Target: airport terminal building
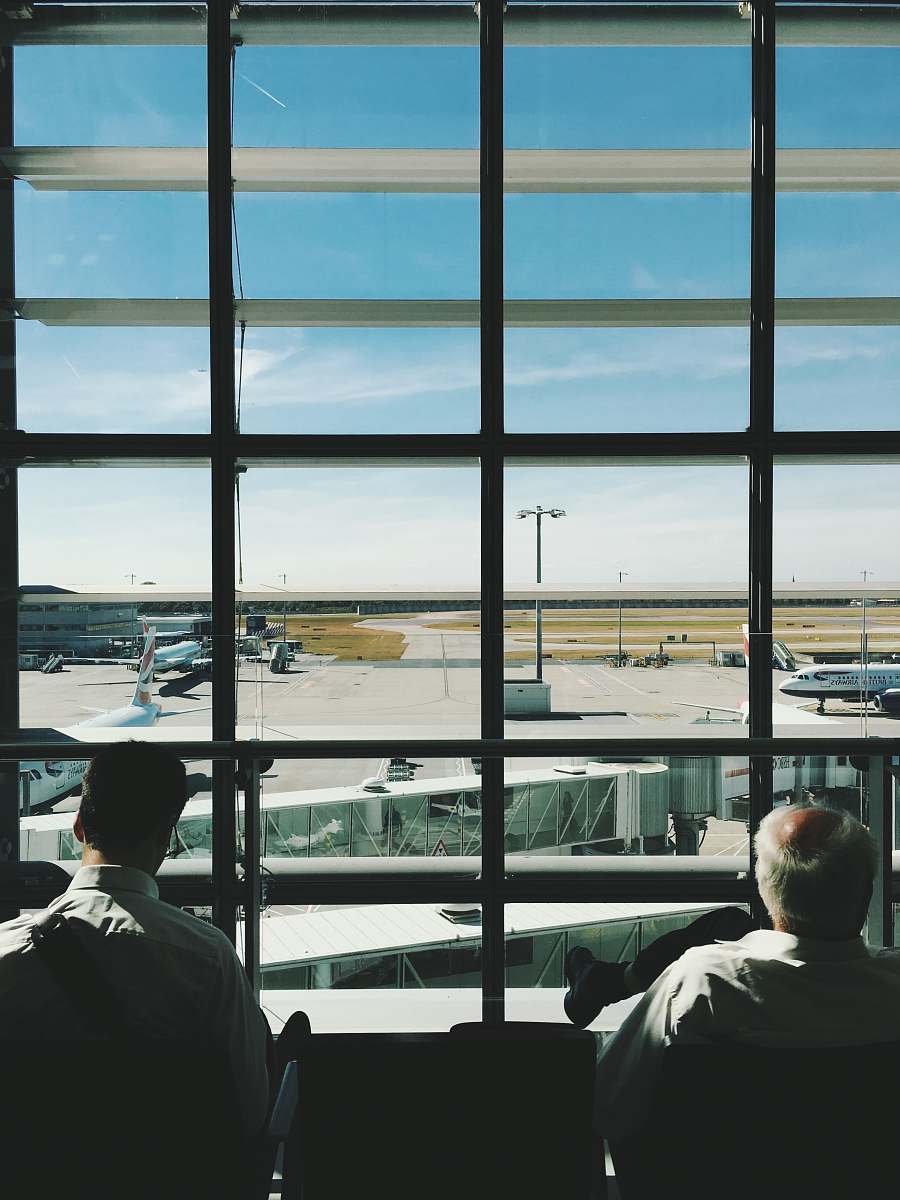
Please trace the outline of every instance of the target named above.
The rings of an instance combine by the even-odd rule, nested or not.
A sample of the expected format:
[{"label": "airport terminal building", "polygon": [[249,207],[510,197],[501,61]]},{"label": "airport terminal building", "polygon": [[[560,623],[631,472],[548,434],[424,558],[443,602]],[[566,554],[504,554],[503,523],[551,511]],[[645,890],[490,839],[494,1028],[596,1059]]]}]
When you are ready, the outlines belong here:
[{"label": "airport terminal building", "polygon": [[[900,8],[890,3],[503,3],[144,2],[0,3],[0,922],[40,908],[67,888],[82,853],[71,826],[89,759],[108,743],[138,738],[171,745],[186,765],[190,796],[159,869],[160,896],[226,935],[276,1035],[294,1010],[309,1012],[315,1033],[438,1034],[461,1021],[562,1023],[566,955],[576,944],[619,964],[698,915],[737,905],[761,928],[768,920],[754,880],[753,836],[772,808],[809,803],[853,813],[874,836],[879,855],[864,937],[874,949],[898,945],[900,821],[900,435],[895,384],[900,376]],[[602,1040],[626,1017],[617,1007],[590,1027]],[[500,1137],[473,1095],[486,1145]]]}]

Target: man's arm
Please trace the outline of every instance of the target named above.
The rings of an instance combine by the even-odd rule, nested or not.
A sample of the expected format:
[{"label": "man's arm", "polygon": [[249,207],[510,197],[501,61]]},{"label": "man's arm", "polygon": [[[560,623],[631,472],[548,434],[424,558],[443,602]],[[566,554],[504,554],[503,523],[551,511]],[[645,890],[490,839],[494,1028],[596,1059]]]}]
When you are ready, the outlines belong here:
[{"label": "man's arm", "polygon": [[644,994],[619,1028],[604,1045],[598,1058],[595,1090],[594,1127],[601,1135],[615,1141],[633,1133],[647,1117],[652,1099],[652,1090],[658,1077],[665,1040],[671,1031],[671,1002],[678,988],[678,979],[673,966],[663,972]]},{"label": "man's arm", "polygon": [[245,972],[230,943],[223,937],[220,952],[220,973],[221,985],[212,1005],[210,1037],[214,1047],[221,1052],[233,1083],[238,1115],[242,1130],[251,1137],[262,1129],[270,1107],[270,1085],[267,1064],[270,1054],[271,1036],[267,1022],[254,997]]}]

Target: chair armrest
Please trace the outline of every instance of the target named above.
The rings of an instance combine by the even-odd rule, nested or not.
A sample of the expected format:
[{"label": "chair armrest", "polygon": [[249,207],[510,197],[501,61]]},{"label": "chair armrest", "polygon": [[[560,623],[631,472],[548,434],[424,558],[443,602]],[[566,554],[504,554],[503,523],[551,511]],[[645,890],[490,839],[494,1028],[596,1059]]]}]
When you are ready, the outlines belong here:
[{"label": "chair armrest", "polygon": [[279,1143],[287,1140],[296,1111],[298,1096],[298,1065],[296,1061],[291,1061],[286,1065],[275,1103],[267,1126],[266,1135],[269,1143]]}]

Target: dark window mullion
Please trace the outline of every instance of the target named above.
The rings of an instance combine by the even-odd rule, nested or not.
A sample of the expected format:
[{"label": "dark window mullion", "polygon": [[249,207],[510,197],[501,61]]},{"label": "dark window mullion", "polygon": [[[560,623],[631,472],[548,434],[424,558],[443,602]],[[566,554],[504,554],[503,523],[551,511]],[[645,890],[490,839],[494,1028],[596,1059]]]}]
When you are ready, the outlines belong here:
[{"label": "dark window mullion", "polygon": [[[751,737],[770,738],[772,734],[772,574],[774,382],[775,244],[775,129],[776,37],[774,0],[755,0],[752,16],[752,100],[750,425],[751,443],[749,493],[750,508],[749,601],[750,660],[748,666],[749,721]],[[772,806],[772,757],[751,757],[750,784],[750,830],[752,839],[761,818]],[[754,904],[757,917],[764,917],[756,896]]]},{"label": "dark window mullion", "polygon": [[[210,0],[207,11],[209,279],[211,425],[212,605],[213,658],[212,727],[214,740],[233,739],[235,722],[234,642],[234,490],[235,464],[232,447],[235,424],[234,343],[231,218],[232,183],[230,113],[230,5],[224,0]],[[234,901],[236,858],[236,833],[234,763],[228,761],[213,762],[213,843],[214,921],[234,941],[236,937],[236,907]]]},{"label": "dark window mullion", "polygon": [[[4,735],[17,735],[19,727],[18,620],[18,529],[17,474],[14,466],[0,463],[0,619],[0,728]],[[14,180],[0,178],[0,307],[13,300],[15,291]],[[15,349],[16,345],[15,321],[0,319],[0,430],[15,430],[17,418]],[[10,843],[12,860],[18,860],[18,764],[13,762],[0,771],[0,836]],[[0,47],[0,145],[13,145],[13,52],[11,46]],[[17,916],[17,909],[0,909],[0,921]]]},{"label": "dark window mullion", "polygon": [[[480,7],[480,299],[482,451],[481,560],[481,713],[482,737],[503,738],[503,381],[503,65],[502,0],[482,0]],[[505,956],[503,896],[503,758],[484,759],[482,771],[482,879],[484,887],[482,910],[482,1009],[484,1020],[502,1020],[504,1015]]]}]

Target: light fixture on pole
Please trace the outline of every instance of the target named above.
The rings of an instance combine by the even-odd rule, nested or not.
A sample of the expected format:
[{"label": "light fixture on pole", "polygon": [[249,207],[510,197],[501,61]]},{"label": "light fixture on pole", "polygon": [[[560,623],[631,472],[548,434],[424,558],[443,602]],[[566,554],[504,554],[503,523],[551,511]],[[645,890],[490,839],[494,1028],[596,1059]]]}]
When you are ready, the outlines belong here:
[{"label": "light fixture on pole", "polygon": [[[617,664],[620,668],[623,664],[622,612],[622,599],[620,594],[618,598],[618,647]],[[619,584],[621,585],[623,578],[630,573],[619,569],[618,574]]]},{"label": "light fixture on pole", "polygon": [[[136,601],[132,600],[132,617],[131,621],[132,627],[131,636],[133,646],[136,642],[137,637],[136,630]],[[124,578],[128,578],[132,587],[137,574],[132,571],[124,575]]]},{"label": "light fixture on pole", "polygon": [[[539,585],[542,581],[541,555],[542,545],[542,531],[541,526],[542,518],[546,516],[556,519],[567,516],[566,511],[558,508],[546,509],[539,505],[534,509],[520,509],[516,514],[517,519],[524,519],[531,516],[536,516],[536,580]],[[538,596],[535,601],[536,642],[535,661],[537,681],[542,681],[542,613],[541,602]]]}]

